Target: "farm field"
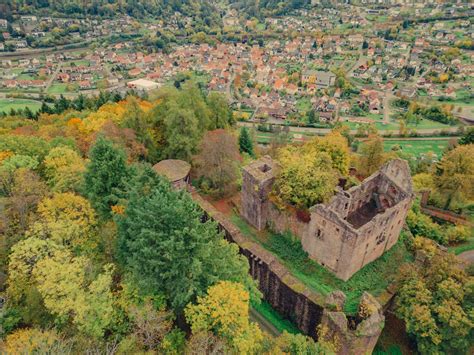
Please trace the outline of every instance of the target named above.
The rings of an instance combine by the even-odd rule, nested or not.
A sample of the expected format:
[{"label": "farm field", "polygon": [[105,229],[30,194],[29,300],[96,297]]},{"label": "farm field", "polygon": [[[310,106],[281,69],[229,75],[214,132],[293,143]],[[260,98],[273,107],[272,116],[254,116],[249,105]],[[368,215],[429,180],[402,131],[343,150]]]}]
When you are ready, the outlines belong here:
[{"label": "farm field", "polygon": [[429,140],[425,139],[421,140],[408,139],[384,140],[384,149],[387,151],[391,150],[393,146],[399,145],[402,149],[402,151],[418,156],[431,152],[435,153],[439,159],[448,145],[449,139],[438,139],[434,138]]},{"label": "farm field", "polygon": [[6,99],[0,99],[0,112],[4,112],[8,113],[12,109],[16,110],[21,109],[25,109],[23,108],[28,107],[30,108],[32,112],[34,112],[38,111],[41,107],[42,103],[38,101],[34,100],[22,99],[12,99],[8,98]]}]

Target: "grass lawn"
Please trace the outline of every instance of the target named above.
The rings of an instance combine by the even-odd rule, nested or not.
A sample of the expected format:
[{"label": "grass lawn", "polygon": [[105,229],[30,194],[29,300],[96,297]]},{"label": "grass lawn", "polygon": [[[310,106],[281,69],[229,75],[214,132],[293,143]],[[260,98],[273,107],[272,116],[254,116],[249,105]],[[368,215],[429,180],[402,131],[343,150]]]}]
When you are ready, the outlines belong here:
[{"label": "grass lawn", "polygon": [[90,66],[90,61],[88,60],[77,60],[75,61],[69,62],[66,64],[70,65],[75,64],[77,66],[86,66],[86,67]]},{"label": "grass lawn", "polygon": [[67,84],[52,84],[49,88],[47,92],[50,94],[63,94],[67,92]]},{"label": "grass lawn", "polygon": [[6,98],[8,99],[0,99],[0,112],[4,112],[8,113],[13,108],[14,110],[23,109],[28,106],[30,108],[32,112],[34,112],[38,111],[41,107],[42,103],[38,101],[34,100],[22,99],[12,99]]},{"label": "grass lawn", "polygon": [[28,74],[21,74],[15,79],[20,80],[36,80],[36,77],[33,76]]},{"label": "grass lawn", "polygon": [[474,250],[474,237],[472,237],[465,242],[455,246],[449,247],[448,246],[449,251],[455,253],[453,254],[458,255],[466,251]]},{"label": "grass lawn", "polygon": [[430,120],[424,119],[423,119],[417,125],[412,123],[407,124],[408,128],[421,129],[438,129],[449,128],[453,126]]},{"label": "grass lawn", "polygon": [[400,145],[403,151],[417,156],[424,154],[431,151],[440,157],[448,145],[449,140],[445,139],[422,140],[398,139],[396,140],[384,140],[384,149],[387,151],[391,150],[392,147],[396,145]]},{"label": "grass lawn", "polygon": [[288,235],[267,233],[262,234],[258,233],[236,214],[231,217],[232,222],[239,228],[241,232],[260,244],[275,255],[289,269],[291,273],[308,287],[324,296],[335,290],[342,290],[346,295],[345,313],[355,315],[361,295],[365,290],[376,296],[382,294],[397,275],[398,269],[393,266],[412,260],[403,243],[399,241],[393,248],[378,259],[361,269],[346,282],[336,278],[332,273],[314,261],[308,258],[307,253],[302,249],[300,241]]},{"label": "grass lawn", "polygon": [[[275,135],[275,133],[269,132],[263,132],[256,130],[256,135],[257,143],[264,144],[269,144],[272,139]],[[308,134],[297,132],[291,132],[290,130],[289,135],[289,142],[293,141],[296,137],[300,138],[301,137],[307,139],[315,136],[312,134]]]},{"label": "grass lawn", "polygon": [[299,98],[296,104],[296,108],[301,112],[306,112],[310,110],[311,110],[312,106],[310,99],[308,97]]}]

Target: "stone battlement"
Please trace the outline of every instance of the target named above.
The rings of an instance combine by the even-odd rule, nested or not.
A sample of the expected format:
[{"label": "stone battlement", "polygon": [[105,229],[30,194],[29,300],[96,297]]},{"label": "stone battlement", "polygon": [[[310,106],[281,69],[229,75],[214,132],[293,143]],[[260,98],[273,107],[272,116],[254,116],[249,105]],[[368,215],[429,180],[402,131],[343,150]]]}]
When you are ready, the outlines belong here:
[{"label": "stone battlement", "polygon": [[398,159],[389,161],[378,171],[363,181],[361,185],[355,186],[346,191],[340,189],[327,204],[318,204],[310,208],[310,222],[305,224],[295,218],[289,218],[286,213],[277,210],[269,198],[277,173],[277,165],[270,157],[266,156],[243,168],[242,203],[241,214],[251,225],[260,230],[270,226],[278,232],[293,231],[300,238],[303,248],[310,257],[331,271],[339,278],[347,280],[365,265],[375,260],[396,243],[413,199],[412,183],[408,165],[404,160]]}]

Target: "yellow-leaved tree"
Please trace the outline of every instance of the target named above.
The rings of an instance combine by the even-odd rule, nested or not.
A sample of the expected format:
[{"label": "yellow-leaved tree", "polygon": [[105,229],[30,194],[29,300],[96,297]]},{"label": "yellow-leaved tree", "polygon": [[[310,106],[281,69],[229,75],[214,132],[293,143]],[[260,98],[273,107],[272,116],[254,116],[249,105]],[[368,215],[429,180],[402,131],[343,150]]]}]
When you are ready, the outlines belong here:
[{"label": "yellow-leaved tree", "polygon": [[437,171],[434,177],[434,181],[438,192],[444,197],[444,208],[449,209],[453,202],[464,204],[474,199],[474,144],[461,145],[444,155],[437,167]]},{"label": "yellow-leaved tree", "polygon": [[313,139],[304,145],[304,150],[311,154],[317,155],[322,152],[328,153],[331,158],[333,168],[337,170],[343,175],[347,175],[349,170],[350,160],[350,151],[347,140],[339,131],[334,130],[324,137],[318,137]]},{"label": "yellow-leaved tree", "polygon": [[96,239],[95,230],[97,222],[94,211],[88,200],[80,196],[70,192],[64,193],[56,193],[50,198],[46,198],[42,200],[38,207],[38,212],[40,217],[40,221],[36,222],[29,231],[30,235],[37,236],[41,238],[50,238],[57,243],[63,245],[74,248],[79,248],[83,250],[92,250],[96,245]]},{"label": "yellow-leaved tree", "polygon": [[19,329],[7,336],[3,346],[0,341],[0,348],[3,348],[6,352],[6,354],[54,354],[67,353],[71,350],[67,343],[63,341],[59,335],[53,330],[41,330],[33,328],[26,328],[22,329]]},{"label": "yellow-leaved tree", "polygon": [[76,151],[68,147],[62,146],[52,149],[46,157],[44,161],[45,171],[49,184],[54,192],[78,191],[82,185],[83,179],[83,174],[86,168],[86,163]]},{"label": "yellow-leaved tree", "polygon": [[86,271],[90,266],[90,260],[84,257],[72,257],[70,253],[65,251],[52,257],[46,258],[37,263],[33,271],[37,287],[43,298],[45,307],[60,320],[66,321],[72,318],[72,322],[85,334],[99,338],[103,336],[105,330],[112,323],[114,315],[113,296],[111,289],[113,269],[113,265],[109,264],[104,266],[104,271],[89,283]]},{"label": "yellow-leaved tree", "polygon": [[361,145],[358,150],[358,155],[356,163],[358,173],[365,177],[371,175],[376,171],[388,160],[392,157],[394,157],[394,153],[385,153],[383,145],[383,138],[377,135],[370,135],[367,141],[364,141]]},{"label": "yellow-leaved tree", "polygon": [[274,186],[274,192],[276,197],[285,203],[289,203],[300,208],[308,208],[318,203],[325,202],[334,194],[334,190],[338,183],[339,177],[346,176],[349,170],[350,158],[350,153],[346,138],[341,135],[338,131],[334,131],[325,137],[316,138],[300,147],[288,146],[279,150],[278,159],[280,167]]},{"label": "yellow-leaved tree", "polygon": [[32,280],[32,272],[37,263],[45,258],[50,257],[60,252],[63,248],[51,240],[44,240],[32,237],[20,241],[12,247],[10,256],[9,257],[7,286],[8,284],[7,292],[9,300],[16,304],[20,302],[28,289],[34,284],[34,280]]},{"label": "yellow-leaved tree", "polygon": [[236,351],[242,354],[257,353],[261,346],[263,338],[262,332],[257,325],[249,321],[249,294],[241,284],[228,281],[222,281],[209,288],[205,297],[198,297],[196,304],[189,304],[185,310],[185,315],[187,320],[191,327],[193,333],[211,332],[222,338]]}]

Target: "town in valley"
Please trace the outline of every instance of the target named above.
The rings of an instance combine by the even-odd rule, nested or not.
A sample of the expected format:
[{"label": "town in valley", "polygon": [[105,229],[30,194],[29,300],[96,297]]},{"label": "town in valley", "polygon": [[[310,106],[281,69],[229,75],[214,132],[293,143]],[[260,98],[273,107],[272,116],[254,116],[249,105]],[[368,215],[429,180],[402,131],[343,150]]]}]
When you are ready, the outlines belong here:
[{"label": "town in valley", "polygon": [[164,1],[142,0],[13,0],[0,3],[0,354],[293,354],[473,354],[474,344],[474,4],[465,0],[176,0]]}]

